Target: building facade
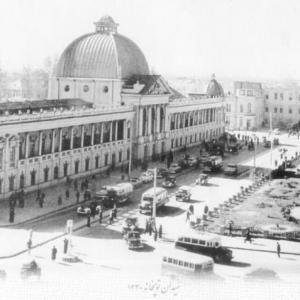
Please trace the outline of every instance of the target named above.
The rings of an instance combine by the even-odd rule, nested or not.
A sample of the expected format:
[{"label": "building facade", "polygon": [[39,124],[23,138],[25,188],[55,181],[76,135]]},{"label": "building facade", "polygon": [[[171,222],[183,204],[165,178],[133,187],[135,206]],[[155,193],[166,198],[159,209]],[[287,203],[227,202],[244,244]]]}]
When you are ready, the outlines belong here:
[{"label": "building facade", "polygon": [[226,118],[225,116],[226,127],[230,130],[250,130],[260,128],[264,123],[264,95],[262,85],[261,83],[251,82],[234,82],[234,90],[233,94],[228,94],[226,97]]},{"label": "building facade", "polygon": [[55,72],[49,80],[49,100],[0,103],[0,195],[4,198],[21,189],[34,190],[60,182],[68,177],[84,176],[116,167],[127,166],[130,160],[140,162],[158,157],[170,151],[174,151],[183,147],[190,147],[220,136],[225,131],[224,94],[221,85],[213,78],[208,86],[207,93],[203,95],[194,94],[185,97],[172,88],[162,76],[150,74],[148,64],[142,52],[135,43],[117,32],[117,25],[111,17],[105,16],[95,23],[96,28],[95,32],[81,36],[70,44],[61,55]]}]

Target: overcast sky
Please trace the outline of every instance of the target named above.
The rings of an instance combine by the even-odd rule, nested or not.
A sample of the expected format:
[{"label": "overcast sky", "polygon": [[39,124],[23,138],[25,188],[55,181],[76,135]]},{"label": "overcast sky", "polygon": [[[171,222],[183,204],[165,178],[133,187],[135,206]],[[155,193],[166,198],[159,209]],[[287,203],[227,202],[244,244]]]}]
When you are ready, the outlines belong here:
[{"label": "overcast sky", "polygon": [[294,0],[160,0],[0,0],[0,66],[11,71],[18,70],[27,65],[41,66],[46,56],[59,55],[70,42],[80,35],[94,31],[94,24],[102,15],[109,14],[120,24],[118,31],[136,42],[145,54],[150,67],[160,74],[180,76],[210,76],[213,72],[218,77],[273,79],[300,78],[300,0]]}]

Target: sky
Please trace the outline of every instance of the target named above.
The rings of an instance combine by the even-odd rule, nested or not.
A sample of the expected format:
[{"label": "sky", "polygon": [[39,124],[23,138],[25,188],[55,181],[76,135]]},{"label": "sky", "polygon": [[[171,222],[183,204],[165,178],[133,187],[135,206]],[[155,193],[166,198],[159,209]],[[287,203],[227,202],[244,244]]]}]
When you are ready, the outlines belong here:
[{"label": "sky", "polygon": [[94,31],[94,22],[104,15],[111,15],[119,25],[118,32],[135,41],[144,53],[151,69],[160,74],[171,76],[207,77],[214,73],[219,77],[242,79],[300,79],[300,0],[294,0],[139,0],[0,0],[0,68],[10,71],[17,71],[26,66],[38,67],[43,66],[46,57],[59,56],[68,44],[81,35]]}]

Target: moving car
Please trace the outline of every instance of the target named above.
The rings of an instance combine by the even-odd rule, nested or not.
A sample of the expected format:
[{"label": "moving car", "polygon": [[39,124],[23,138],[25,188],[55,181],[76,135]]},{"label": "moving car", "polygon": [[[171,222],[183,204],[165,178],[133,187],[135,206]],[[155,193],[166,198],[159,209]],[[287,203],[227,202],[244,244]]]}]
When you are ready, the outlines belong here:
[{"label": "moving car", "polygon": [[130,249],[139,249],[143,248],[143,245],[141,241],[141,237],[140,232],[133,230],[131,230],[127,232],[125,239],[127,242],[129,250]]},{"label": "moving car", "polygon": [[122,226],[122,233],[124,237],[128,232],[128,231],[132,230],[136,231],[140,231],[138,222],[138,218],[136,217],[129,217],[125,219]]},{"label": "moving car", "polygon": [[152,182],[154,177],[152,173],[148,172],[143,173],[140,177],[140,180],[144,183],[148,183]]},{"label": "moving car", "polygon": [[166,177],[167,174],[169,174],[169,171],[167,169],[163,168],[158,168],[157,171],[156,177],[159,179]]},{"label": "moving car", "polygon": [[77,208],[77,214],[79,215],[86,216],[94,211],[94,212],[96,215],[99,211],[101,206],[99,202],[94,201],[87,206],[82,205]]},{"label": "moving car", "polygon": [[35,260],[32,260],[32,261],[28,263],[24,263],[22,266],[21,271],[21,277],[22,279],[26,279],[30,277],[34,276],[38,278],[42,277],[41,276],[41,269],[39,265],[37,264]]},{"label": "moving car", "polygon": [[208,175],[206,174],[200,174],[198,178],[197,178],[195,183],[197,184],[195,185],[207,185],[208,183]]},{"label": "moving car", "polygon": [[172,177],[166,177],[162,184],[163,187],[166,188],[172,188],[176,186],[176,178]]},{"label": "moving car", "polygon": [[174,174],[181,172],[182,170],[181,166],[177,163],[173,163],[170,165],[169,172],[169,173]]},{"label": "moving car", "polygon": [[181,201],[186,202],[190,201],[191,195],[191,187],[189,186],[181,186],[175,194],[175,198],[177,201]]},{"label": "moving car", "polygon": [[234,164],[227,164],[226,168],[224,170],[224,174],[230,176],[236,176],[238,173],[238,165]]},{"label": "moving car", "polygon": [[135,177],[131,177],[129,181],[130,181],[130,182],[133,186],[135,189],[136,189],[142,186],[143,184],[142,180],[139,178]]},{"label": "moving car", "polygon": [[204,233],[193,232],[184,233],[179,235],[175,243],[175,247],[189,251],[212,257],[216,263],[227,263],[231,262],[232,258],[233,258],[231,250],[225,247],[221,247],[221,238],[214,234],[203,232]]},{"label": "moving car", "polygon": [[154,198],[156,201],[156,210],[164,205],[169,202],[169,199],[168,194],[166,189],[161,187],[158,187],[154,188],[154,187],[149,189],[142,194],[140,205],[139,204],[140,213],[152,213],[153,208],[153,204]]}]

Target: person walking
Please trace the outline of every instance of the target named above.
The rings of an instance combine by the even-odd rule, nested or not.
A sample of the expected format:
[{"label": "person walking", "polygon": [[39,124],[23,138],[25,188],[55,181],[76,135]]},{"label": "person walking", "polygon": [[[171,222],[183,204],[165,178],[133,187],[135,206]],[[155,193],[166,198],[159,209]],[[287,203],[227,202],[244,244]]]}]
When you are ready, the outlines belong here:
[{"label": "person walking", "polygon": [[113,223],[114,215],[113,210],[110,211],[109,224],[112,224]]},{"label": "person walking", "polygon": [[154,232],[154,241],[156,242],[157,241],[158,233],[156,229]]},{"label": "person walking", "polygon": [[91,225],[91,216],[89,212],[87,215],[87,227],[90,227]]},{"label": "person walking", "polygon": [[117,208],[115,203],[113,210],[113,216],[115,220],[117,217]]},{"label": "person walking", "polygon": [[146,219],[145,226],[145,233],[148,233],[149,231],[149,221],[150,220]]},{"label": "person walking", "polygon": [[27,247],[29,255],[31,253],[32,243],[32,241],[30,237],[27,243]]},{"label": "person walking", "polygon": [[10,223],[14,223],[15,211],[13,206],[11,207],[10,208],[9,217],[9,221]]},{"label": "person walking", "polygon": [[51,258],[53,261],[56,260],[57,253],[57,249],[54,245],[51,251]]},{"label": "person walking", "polygon": [[153,231],[152,223],[150,221],[149,223],[149,236],[151,236]]},{"label": "person walking", "polygon": [[43,208],[44,201],[42,195],[39,199],[39,204],[40,208]]},{"label": "person walking", "polygon": [[60,194],[58,197],[58,205],[62,205],[62,198]]},{"label": "person walking", "polygon": [[162,232],[163,233],[162,229],[162,225],[160,223],[158,234],[158,236],[161,240],[162,236]]},{"label": "person walking", "polygon": [[76,203],[79,203],[80,197],[80,193],[78,189],[76,192]]},{"label": "person walking", "polygon": [[37,191],[36,202],[38,202],[41,195],[41,193],[39,189]]},{"label": "person walking", "polygon": [[77,190],[78,188],[78,181],[76,178],[74,181],[74,190]]},{"label": "person walking", "polygon": [[229,235],[232,236],[232,223],[230,220],[229,225]]},{"label": "person walking", "polygon": [[66,199],[66,200],[70,200],[69,199],[70,194],[69,189],[66,189],[65,193]]},{"label": "person walking", "polygon": [[245,238],[244,242],[249,241],[251,243],[252,243],[251,232],[250,234],[250,230],[248,227],[248,230],[246,234],[246,238]]},{"label": "person walking", "polygon": [[279,242],[277,242],[277,254],[280,259],[281,249],[281,244],[280,246]]},{"label": "person walking", "polygon": [[69,241],[66,237],[63,242],[64,244],[63,253],[66,254],[67,254],[68,250],[68,247]]},{"label": "person walking", "polygon": [[99,224],[102,224],[103,215],[103,211],[101,206],[100,205],[99,212]]}]

